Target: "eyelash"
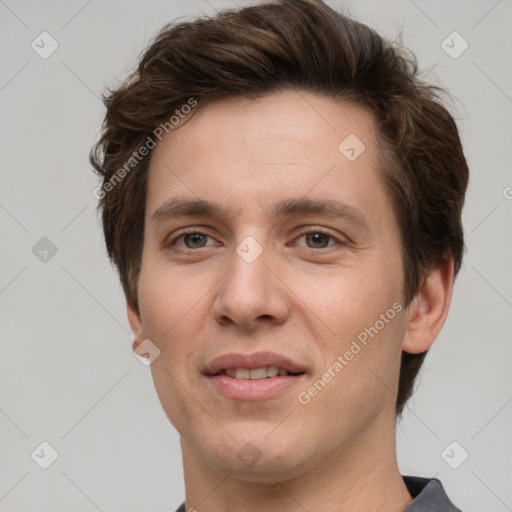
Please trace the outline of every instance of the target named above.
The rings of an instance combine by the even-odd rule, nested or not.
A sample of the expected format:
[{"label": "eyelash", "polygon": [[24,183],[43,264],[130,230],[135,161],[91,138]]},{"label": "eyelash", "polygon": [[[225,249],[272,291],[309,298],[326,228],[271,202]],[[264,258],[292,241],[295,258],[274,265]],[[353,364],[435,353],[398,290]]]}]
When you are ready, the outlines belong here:
[{"label": "eyelash", "polygon": [[[321,229],[315,228],[307,228],[299,233],[298,238],[308,234],[320,234],[324,235],[337,242],[337,246],[346,246],[348,243],[337,238],[330,233]],[[175,245],[177,241],[181,239],[185,236],[191,234],[196,234],[206,236],[210,238],[214,238],[209,235],[201,231],[196,228],[190,228],[183,231],[169,242],[165,244],[168,249]],[[330,248],[335,247],[334,245],[328,245],[325,247],[318,248],[304,247],[313,251],[323,250],[324,251]],[[178,248],[178,250],[187,251],[195,251],[206,248],[208,246],[195,249],[187,248]]]}]

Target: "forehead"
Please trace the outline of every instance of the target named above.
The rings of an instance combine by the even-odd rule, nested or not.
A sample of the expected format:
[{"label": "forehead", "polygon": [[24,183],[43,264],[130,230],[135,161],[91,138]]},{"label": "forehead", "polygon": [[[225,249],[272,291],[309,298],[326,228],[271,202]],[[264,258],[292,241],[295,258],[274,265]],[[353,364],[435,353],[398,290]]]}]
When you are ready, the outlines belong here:
[{"label": "forehead", "polygon": [[359,207],[372,212],[371,204],[384,194],[382,184],[378,176],[379,156],[375,124],[371,115],[360,107],[309,93],[294,91],[282,91],[258,99],[232,98],[212,102],[198,109],[190,119],[166,135],[153,151],[150,164],[147,203],[147,219],[171,196],[186,196],[220,202],[229,207],[232,215],[256,208],[263,209],[285,197],[321,196],[327,199],[341,199],[348,203],[359,203]]}]

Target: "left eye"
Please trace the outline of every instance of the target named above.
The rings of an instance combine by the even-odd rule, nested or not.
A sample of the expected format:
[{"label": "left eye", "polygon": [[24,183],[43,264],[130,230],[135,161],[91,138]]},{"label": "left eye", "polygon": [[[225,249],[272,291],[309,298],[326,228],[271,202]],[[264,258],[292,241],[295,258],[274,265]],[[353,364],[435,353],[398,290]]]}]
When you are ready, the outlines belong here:
[{"label": "left eye", "polygon": [[[307,247],[314,249],[321,249],[331,245],[335,245],[337,240],[333,235],[320,231],[309,231],[302,234],[298,239],[305,237],[306,244],[312,244]],[[332,241],[334,243],[328,243]]]}]

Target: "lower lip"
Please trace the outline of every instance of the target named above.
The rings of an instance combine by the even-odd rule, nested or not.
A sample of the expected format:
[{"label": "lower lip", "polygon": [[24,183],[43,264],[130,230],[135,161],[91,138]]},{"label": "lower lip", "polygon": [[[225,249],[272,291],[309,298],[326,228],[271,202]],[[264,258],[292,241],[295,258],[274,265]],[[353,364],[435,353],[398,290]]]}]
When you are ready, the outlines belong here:
[{"label": "lower lip", "polygon": [[283,392],[298,383],[304,376],[304,374],[294,376],[279,376],[256,380],[241,380],[223,375],[216,375],[207,377],[217,391],[221,394],[231,399],[248,400],[263,400],[271,398]]}]

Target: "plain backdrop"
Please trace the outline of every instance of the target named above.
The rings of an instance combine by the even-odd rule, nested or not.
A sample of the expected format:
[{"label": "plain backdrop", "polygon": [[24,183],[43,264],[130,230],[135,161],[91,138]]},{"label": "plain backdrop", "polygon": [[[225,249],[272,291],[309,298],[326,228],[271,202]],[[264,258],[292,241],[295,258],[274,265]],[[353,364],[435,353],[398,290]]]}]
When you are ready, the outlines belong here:
[{"label": "plain backdrop", "polygon": [[[174,510],[185,498],[178,436],[161,409],[148,369],[133,356],[123,294],[116,275],[106,257],[92,193],[98,182],[88,163],[88,151],[96,138],[103,113],[101,92],[120,83],[158,29],[178,17],[190,18],[249,3],[217,0],[174,1],[46,1],[0,0],[0,67],[1,165],[0,211],[2,258],[0,267],[1,347],[0,370],[0,511],[151,511]],[[349,13],[391,38],[402,31],[405,44],[416,54],[429,79],[449,89],[456,99],[452,109],[457,119],[472,174],[464,214],[467,254],[456,284],[448,321],[426,360],[415,393],[397,429],[399,462],[403,474],[439,477],[453,502],[466,512],[512,510],[512,465],[511,288],[512,136],[512,68],[510,64],[512,5],[511,0],[449,1],[332,1],[328,4]],[[48,469],[41,468],[37,453],[51,457],[52,449],[40,443],[47,442],[59,455]],[[54,39],[59,47],[46,59],[40,54],[50,50]]]}]

